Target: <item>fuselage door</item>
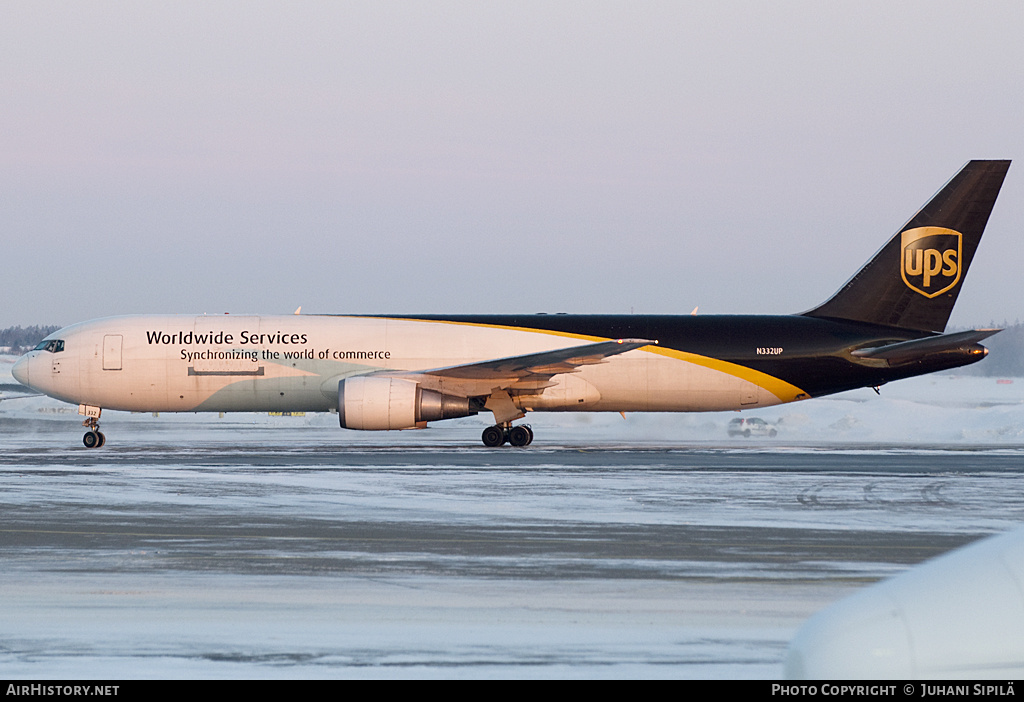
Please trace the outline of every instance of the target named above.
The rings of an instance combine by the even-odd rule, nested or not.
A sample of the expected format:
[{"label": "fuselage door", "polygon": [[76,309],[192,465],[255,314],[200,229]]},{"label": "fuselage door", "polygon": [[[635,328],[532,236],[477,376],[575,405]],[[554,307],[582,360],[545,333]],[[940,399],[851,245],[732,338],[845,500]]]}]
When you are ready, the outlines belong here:
[{"label": "fuselage door", "polygon": [[105,335],[103,342],[103,370],[122,370],[122,347],[123,335]]}]

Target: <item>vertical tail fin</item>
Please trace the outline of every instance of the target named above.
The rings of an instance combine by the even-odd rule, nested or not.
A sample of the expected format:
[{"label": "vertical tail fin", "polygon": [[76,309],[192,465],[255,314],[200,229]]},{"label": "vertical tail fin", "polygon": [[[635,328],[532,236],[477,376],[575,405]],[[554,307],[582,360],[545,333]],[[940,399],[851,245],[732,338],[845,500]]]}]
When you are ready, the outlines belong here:
[{"label": "vertical tail fin", "polygon": [[1010,160],[973,160],[965,166],[855,275],[825,303],[807,312],[805,316],[850,320],[923,331],[943,331],[950,315],[1010,164]]}]

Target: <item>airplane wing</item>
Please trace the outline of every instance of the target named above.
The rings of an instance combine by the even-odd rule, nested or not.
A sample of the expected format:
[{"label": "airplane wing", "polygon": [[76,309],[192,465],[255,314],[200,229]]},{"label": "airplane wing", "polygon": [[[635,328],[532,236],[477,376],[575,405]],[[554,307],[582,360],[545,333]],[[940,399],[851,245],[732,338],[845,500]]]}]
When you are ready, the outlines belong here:
[{"label": "airplane wing", "polygon": [[487,396],[497,391],[513,391],[519,394],[536,394],[555,384],[551,379],[554,375],[576,372],[582,366],[606,362],[608,357],[650,345],[656,345],[657,341],[642,339],[618,339],[541,352],[414,372],[384,372],[379,375],[412,379],[425,388],[452,395],[467,396]]}]

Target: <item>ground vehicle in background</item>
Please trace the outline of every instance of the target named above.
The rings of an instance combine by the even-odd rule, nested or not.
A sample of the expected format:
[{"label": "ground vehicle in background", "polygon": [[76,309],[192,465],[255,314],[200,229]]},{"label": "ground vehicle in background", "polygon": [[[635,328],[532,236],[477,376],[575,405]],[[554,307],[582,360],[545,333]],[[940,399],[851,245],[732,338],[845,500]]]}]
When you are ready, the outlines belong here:
[{"label": "ground vehicle in background", "polygon": [[756,436],[765,436],[774,437],[777,435],[777,431],[774,427],[764,420],[758,417],[751,417],[747,418],[735,418],[731,420],[728,426],[728,434],[730,437],[741,436],[747,437]]}]

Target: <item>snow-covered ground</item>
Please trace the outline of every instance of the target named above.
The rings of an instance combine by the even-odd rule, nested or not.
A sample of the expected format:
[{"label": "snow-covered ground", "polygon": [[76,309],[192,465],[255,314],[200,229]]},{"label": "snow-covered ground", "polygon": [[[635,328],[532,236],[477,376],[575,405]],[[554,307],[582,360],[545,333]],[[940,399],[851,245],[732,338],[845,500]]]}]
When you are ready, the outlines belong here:
[{"label": "snow-covered ground", "polygon": [[332,413],[283,418],[256,413],[194,415],[103,412],[106,448],[87,452],[76,408],[44,397],[21,396],[9,372],[15,358],[0,356],[0,508],[5,516],[0,575],[0,667],[10,678],[171,677],[779,677],[788,640],[808,615],[876,578],[900,572],[923,555],[1020,523],[1018,456],[1024,451],[1024,382],[938,374],[827,398],[749,412],[776,426],[776,438],[728,438],[726,425],[738,414],[530,414],[538,439],[528,450],[487,450],[478,443],[487,416],[441,422],[427,432],[343,432]]}]

